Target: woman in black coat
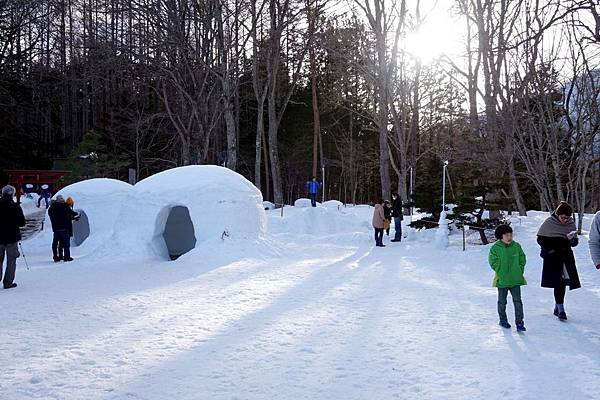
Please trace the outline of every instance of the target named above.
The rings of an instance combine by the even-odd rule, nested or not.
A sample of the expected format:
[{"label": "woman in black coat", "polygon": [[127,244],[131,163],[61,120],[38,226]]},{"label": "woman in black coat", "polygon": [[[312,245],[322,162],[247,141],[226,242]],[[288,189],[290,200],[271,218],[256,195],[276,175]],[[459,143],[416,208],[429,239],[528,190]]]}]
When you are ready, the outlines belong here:
[{"label": "woman in black coat", "polygon": [[572,217],[573,211],[572,207],[565,202],[561,202],[554,213],[544,221],[538,232],[537,241],[541,248],[541,256],[543,260],[543,266],[541,286],[554,289],[555,304],[554,315],[563,321],[568,320],[564,308],[564,300],[567,286],[572,290],[581,287],[572,247],[577,246],[578,242],[575,223]]}]

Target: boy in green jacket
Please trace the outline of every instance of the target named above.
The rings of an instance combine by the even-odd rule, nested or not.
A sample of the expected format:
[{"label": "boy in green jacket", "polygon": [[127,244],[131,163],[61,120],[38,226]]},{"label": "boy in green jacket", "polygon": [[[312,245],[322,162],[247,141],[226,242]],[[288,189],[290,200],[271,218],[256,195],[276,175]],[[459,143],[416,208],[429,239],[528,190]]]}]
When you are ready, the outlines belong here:
[{"label": "boy in green jacket", "polygon": [[493,286],[498,288],[498,312],[500,320],[499,325],[505,328],[510,329],[506,312],[507,296],[510,291],[513,300],[515,311],[515,319],[517,330],[521,332],[527,331],[524,325],[523,305],[521,298],[521,286],[527,284],[523,274],[526,263],[526,257],[519,243],[513,240],[513,233],[512,228],[508,225],[499,225],[495,231],[495,237],[498,239],[491,248],[489,254],[489,263],[491,267],[495,272],[495,277],[493,282]]}]

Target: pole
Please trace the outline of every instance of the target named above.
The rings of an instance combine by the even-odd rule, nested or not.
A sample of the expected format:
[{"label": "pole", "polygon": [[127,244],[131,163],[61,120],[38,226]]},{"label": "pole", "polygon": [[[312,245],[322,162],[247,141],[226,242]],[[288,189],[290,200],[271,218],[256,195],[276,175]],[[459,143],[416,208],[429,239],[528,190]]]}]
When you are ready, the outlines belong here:
[{"label": "pole", "polygon": [[413,181],[413,168],[411,165],[410,170],[410,178],[409,182],[410,188],[409,201],[411,205],[410,206],[410,212],[411,222],[412,224],[413,210]]},{"label": "pole", "polygon": [[325,200],[325,167],[326,166],[322,165],[322,201],[324,204]]},{"label": "pole", "polygon": [[448,161],[445,161],[443,167],[443,185],[442,204],[442,211],[445,211],[446,201],[446,169],[448,165]]},{"label": "pole", "polygon": [[21,250],[21,253],[25,262],[27,270],[29,270],[29,266],[26,258],[25,253],[23,250],[23,248],[21,242],[19,242],[19,246]]}]

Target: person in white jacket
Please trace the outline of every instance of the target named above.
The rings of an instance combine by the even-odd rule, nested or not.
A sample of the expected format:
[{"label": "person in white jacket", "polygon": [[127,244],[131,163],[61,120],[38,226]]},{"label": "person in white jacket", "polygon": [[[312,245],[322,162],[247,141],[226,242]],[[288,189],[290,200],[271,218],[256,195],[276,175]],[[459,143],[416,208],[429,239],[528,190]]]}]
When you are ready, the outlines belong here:
[{"label": "person in white jacket", "polygon": [[591,226],[590,230],[589,239],[588,243],[589,243],[590,254],[596,268],[600,270],[600,211],[594,215]]}]

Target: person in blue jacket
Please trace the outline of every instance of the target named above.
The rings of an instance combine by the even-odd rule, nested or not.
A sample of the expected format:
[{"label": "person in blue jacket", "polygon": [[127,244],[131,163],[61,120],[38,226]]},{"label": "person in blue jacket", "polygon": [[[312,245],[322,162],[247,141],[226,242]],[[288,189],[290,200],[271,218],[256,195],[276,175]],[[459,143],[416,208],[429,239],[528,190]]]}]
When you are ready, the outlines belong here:
[{"label": "person in blue jacket", "polygon": [[46,208],[47,210],[49,207],[49,200],[52,196],[52,192],[50,187],[48,187],[50,186],[45,184],[41,186],[41,190],[39,198],[38,197],[37,207],[40,208],[42,200],[46,201],[45,202]]},{"label": "person in blue jacket", "polygon": [[316,180],[316,177],[313,176],[311,181],[306,182],[306,186],[308,190],[310,199],[311,199],[311,203],[312,207],[316,207],[316,199],[318,194],[321,187],[321,183]]}]

